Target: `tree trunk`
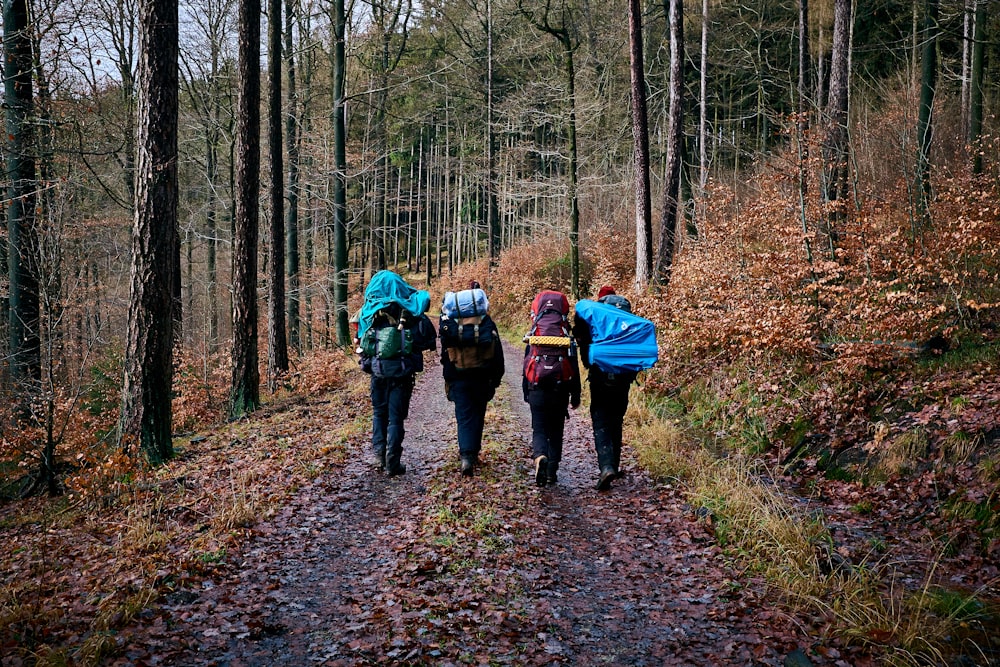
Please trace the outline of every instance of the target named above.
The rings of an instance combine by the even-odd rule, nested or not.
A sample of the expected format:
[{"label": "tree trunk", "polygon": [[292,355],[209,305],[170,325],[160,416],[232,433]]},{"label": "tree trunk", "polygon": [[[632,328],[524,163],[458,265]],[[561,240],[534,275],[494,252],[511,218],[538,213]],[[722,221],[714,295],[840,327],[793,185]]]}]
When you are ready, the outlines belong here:
[{"label": "tree trunk", "polygon": [[233,272],[233,323],[231,417],[239,418],[260,407],[260,375],[258,365],[257,251],[259,218],[260,106],[260,0],[239,0],[239,23],[238,90],[234,200]]},{"label": "tree trunk", "polygon": [[282,142],[283,123],[282,108],[282,43],[281,0],[268,0],[268,86],[269,90],[268,135],[270,166],[270,261],[268,267],[268,387],[271,392],[276,390],[280,379],[288,370],[288,353],[286,331],[285,270],[284,187],[284,158]]},{"label": "tree trunk", "polygon": [[301,132],[299,119],[304,116],[299,108],[294,53],[293,31],[296,9],[295,0],[285,0],[285,57],[287,66],[288,108],[285,118],[285,134],[288,157],[288,176],[286,222],[285,228],[287,249],[286,256],[288,345],[297,352],[301,354],[299,277],[300,271],[299,240],[299,218],[300,176],[299,172]]},{"label": "tree trunk", "polygon": [[848,83],[849,41],[851,17],[851,0],[835,0],[834,28],[830,70],[830,80],[827,111],[827,129],[823,147],[825,179],[824,192],[827,208],[825,235],[827,239],[831,259],[835,259],[838,223],[843,219],[845,212],[847,187],[848,149]]},{"label": "tree trunk", "polygon": [[983,108],[984,49],[987,0],[975,0],[976,8],[974,18],[972,59],[971,63],[970,84],[969,132],[968,142],[973,154],[972,163],[972,173],[978,175],[983,173],[982,138]]},{"label": "tree trunk", "polygon": [[41,377],[39,326],[38,236],[35,212],[37,183],[35,156],[32,41],[30,35],[28,0],[4,0],[4,66],[7,149],[5,158],[7,171],[7,272],[9,283],[9,320],[8,329],[10,378],[19,403],[18,412],[23,419],[31,419],[32,397],[37,394]]},{"label": "tree trunk", "polygon": [[178,42],[178,0],[142,0],[139,4],[140,42],[138,72],[138,154],[135,184],[136,202],[133,220],[131,285],[121,412],[118,431],[118,445],[130,453],[138,445],[151,463],[157,464],[172,457],[171,391],[172,387],[174,282],[178,246],[177,222]]},{"label": "tree trunk", "polygon": [[632,122],[635,194],[635,217],[636,239],[635,289],[638,294],[647,287],[652,269],[652,231],[649,169],[650,165],[643,44],[641,0],[629,0],[629,26]]},{"label": "tree trunk", "polygon": [[489,260],[492,267],[498,263],[502,243],[499,210],[496,189],[497,172],[496,161],[496,134],[494,128],[494,68],[492,0],[487,0],[487,17],[486,22],[487,42],[487,161],[486,194],[488,210],[489,248]]},{"label": "tree trunk", "polygon": [[348,288],[347,210],[346,205],[346,134],[345,89],[346,69],[345,38],[346,25],[344,0],[333,0],[333,40],[333,109],[334,151],[334,247],[333,267],[334,273],[334,300],[337,345],[343,347],[350,345],[347,298]]},{"label": "tree trunk", "polygon": [[918,151],[916,173],[919,190],[919,217],[926,228],[930,223],[930,208],[931,192],[929,154],[933,135],[932,112],[936,86],[937,70],[938,0],[924,0],[924,20],[922,34],[923,49],[922,54],[921,81],[917,128]]},{"label": "tree trunk", "polygon": [[669,285],[675,251],[679,213],[679,198],[681,170],[683,155],[683,82],[684,78],[683,33],[683,0],[669,0],[670,50],[670,98],[668,111],[669,123],[667,142],[667,152],[660,234],[656,265],[656,282],[664,289]]}]

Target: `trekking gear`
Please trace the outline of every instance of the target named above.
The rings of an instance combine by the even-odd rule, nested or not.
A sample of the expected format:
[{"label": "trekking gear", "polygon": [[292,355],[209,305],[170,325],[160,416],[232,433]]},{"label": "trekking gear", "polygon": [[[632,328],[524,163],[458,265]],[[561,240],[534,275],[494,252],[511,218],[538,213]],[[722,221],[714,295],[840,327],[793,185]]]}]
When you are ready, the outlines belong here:
[{"label": "trekking gear", "polygon": [[442,347],[457,370],[462,371],[488,367],[495,357],[499,334],[495,324],[486,314],[489,305],[485,292],[480,288],[445,293],[441,309],[442,313],[439,323],[439,333],[442,343]]},{"label": "trekking gear", "polygon": [[610,489],[612,480],[618,475],[612,467],[601,468],[599,479],[596,485],[596,489],[599,491],[604,491]]},{"label": "trekking gear", "polygon": [[632,314],[632,309],[631,304],[627,298],[623,296],[615,294],[609,294],[602,297],[598,298],[597,302],[608,304],[625,311]]},{"label": "trekking gear", "polygon": [[651,367],[658,361],[658,349],[654,322],[606,303],[584,300],[576,303],[576,315],[586,322],[590,329],[592,339],[588,351],[588,363],[609,374],[640,371]]},{"label": "trekking gear", "polygon": [[480,288],[445,293],[440,313],[452,320],[464,317],[482,316],[488,312],[489,302],[485,291]]},{"label": "trekking gear", "polygon": [[358,339],[363,340],[366,332],[372,325],[377,313],[391,305],[395,305],[416,317],[426,312],[430,304],[430,294],[425,290],[417,290],[405,282],[399,275],[387,270],[383,270],[375,274],[371,279],[365,289],[364,300],[358,319]]},{"label": "trekking gear", "polygon": [[466,456],[461,456],[461,475],[468,477],[472,477],[474,473],[475,462],[472,457]]},{"label": "trekking gear", "polygon": [[392,477],[404,475],[406,472],[406,468],[405,464],[397,463],[394,467],[390,467],[387,463],[386,471],[387,477]]},{"label": "trekking gear", "polygon": [[575,375],[575,370],[570,360],[575,353],[575,343],[571,337],[568,320],[569,304],[565,295],[556,291],[546,290],[539,293],[533,301],[531,307],[532,327],[524,339],[528,346],[528,351],[524,361],[524,376],[528,383],[534,386],[541,384],[556,384],[571,380]]},{"label": "trekking gear", "polygon": [[535,465],[535,481],[537,486],[545,486],[547,480],[548,464],[548,460],[546,456],[542,455],[534,459]]},{"label": "trekking gear", "polygon": [[391,304],[374,314],[372,323],[361,337],[359,347],[361,354],[370,357],[372,374],[381,378],[401,377],[414,371],[413,361],[410,356],[414,350],[413,341],[413,333],[407,320],[407,313],[396,304]]},{"label": "trekking gear", "polygon": [[558,462],[553,461],[549,460],[547,466],[547,485],[553,486],[557,484],[557,475],[559,466]]}]

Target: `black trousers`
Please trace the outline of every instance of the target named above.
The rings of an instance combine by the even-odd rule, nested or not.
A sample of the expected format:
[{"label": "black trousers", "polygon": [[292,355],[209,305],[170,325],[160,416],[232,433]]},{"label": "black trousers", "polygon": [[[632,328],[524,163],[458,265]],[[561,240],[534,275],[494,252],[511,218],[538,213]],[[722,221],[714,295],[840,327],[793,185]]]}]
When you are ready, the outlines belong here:
[{"label": "black trousers", "polygon": [[598,381],[591,383],[591,404],[590,411],[594,433],[594,442],[600,468],[613,467],[616,471],[620,464],[622,441],[623,422],[628,406],[630,384],[618,385]]},{"label": "black trousers", "polygon": [[480,452],[484,427],[485,415],[489,401],[493,398],[495,391],[484,379],[460,380],[448,381],[448,398],[454,403],[460,455],[475,458]]},{"label": "black trousers", "polygon": [[372,449],[376,455],[386,454],[387,468],[392,469],[398,465],[402,450],[402,444],[405,434],[404,422],[407,417],[415,381],[413,374],[397,378],[379,378],[372,375],[370,389],[373,412]]},{"label": "black trousers", "polygon": [[535,388],[528,390],[527,397],[531,412],[532,432],[532,457],[545,456],[551,461],[557,463],[561,460],[565,422],[568,416],[569,390],[563,387]]}]

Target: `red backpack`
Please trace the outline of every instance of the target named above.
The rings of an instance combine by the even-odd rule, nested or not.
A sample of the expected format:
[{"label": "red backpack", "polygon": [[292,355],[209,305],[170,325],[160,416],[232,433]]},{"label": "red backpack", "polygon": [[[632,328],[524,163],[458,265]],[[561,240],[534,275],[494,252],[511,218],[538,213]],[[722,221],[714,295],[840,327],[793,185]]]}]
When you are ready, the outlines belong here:
[{"label": "red backpack", "polygon": [[575,376],[574,368],[570,361],[575,351],[575,343],[571,337],[568,318],[569,304],[567,297],[561,292],[545,290],[537,295],[532,303],[531,309],[532,327],[523,340],[529,345],[524,362],[524,377],[532,386],[545,385],[553,385],[570,380]]}]

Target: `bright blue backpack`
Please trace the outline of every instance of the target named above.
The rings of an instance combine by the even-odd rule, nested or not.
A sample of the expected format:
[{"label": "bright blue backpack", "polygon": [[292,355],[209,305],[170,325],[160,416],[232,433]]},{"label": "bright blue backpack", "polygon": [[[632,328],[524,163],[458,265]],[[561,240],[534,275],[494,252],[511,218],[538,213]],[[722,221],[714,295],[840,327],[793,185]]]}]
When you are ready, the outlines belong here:
[{"label": "bright blue backpack", "polygon": [[588,361],[591,366],[595,366],[606,373],[620,373],[628,371],[639,371],[652,367],[658,359],[658,348],[656,340],[654,322],[609,304],[586,300],[581,300],[575,306],[576,315],[589,325],[592,341],[589,346]]}]

